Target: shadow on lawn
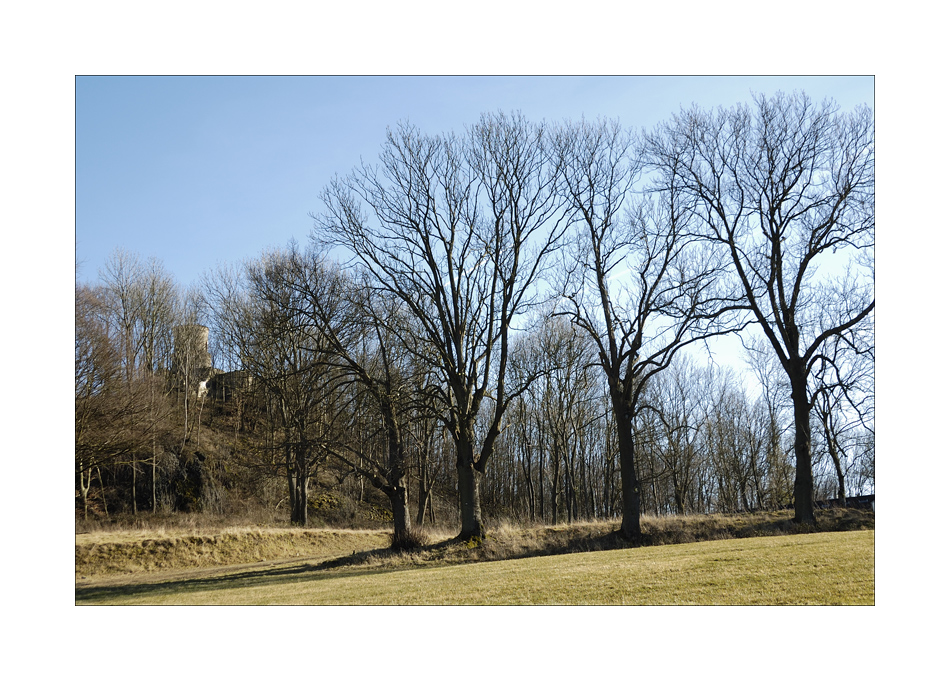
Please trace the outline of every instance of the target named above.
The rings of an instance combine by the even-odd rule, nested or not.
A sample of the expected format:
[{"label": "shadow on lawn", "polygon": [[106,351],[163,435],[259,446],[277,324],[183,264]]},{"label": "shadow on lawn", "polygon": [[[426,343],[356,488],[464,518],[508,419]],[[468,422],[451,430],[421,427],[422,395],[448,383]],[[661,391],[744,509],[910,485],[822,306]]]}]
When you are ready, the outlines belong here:
[{"label": "shadow on lawn", "polygon": [[[96,586],[76,586],[76,604],[94,604],[119,598],[139,596],[156,597],[167,595],[244,588],[293,582],[309,575],[313,580],[333,576],[326,573],[326,567],[321,564],[296,564],[282,567],[266,566],[227,574],[139,584]],[[371,574],[376,570],[363,570],[358,574]]]},{"label": "shadow on lawn", "polygon": [[[302,579],[317,580],[342,576],[360,576],[392,571],[401,567],[385,563],[398,553],[385,548],[353,553],[348,556],[312,563],[294,561],[293,565],[268,565],[248,568],[237,572],[146,583],[115,585],[90,586],[76,585],[75,600],[76,605],[94,605],[120,598],[143,596],[151,598],[180,594],[275,585],[298,582]],[[426,546],[427,550],[444,550],[453,544],[453,539]],[[344,571],[347,567],[360,569],[357,571]]]}]

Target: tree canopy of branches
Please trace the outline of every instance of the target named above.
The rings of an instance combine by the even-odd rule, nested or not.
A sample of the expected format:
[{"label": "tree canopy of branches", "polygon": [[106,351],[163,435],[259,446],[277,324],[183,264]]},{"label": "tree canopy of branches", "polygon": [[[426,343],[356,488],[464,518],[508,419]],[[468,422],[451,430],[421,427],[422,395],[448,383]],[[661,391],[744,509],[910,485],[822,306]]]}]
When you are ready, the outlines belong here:
[{"label": "tree canopy of branches", "polygon": [[843,115],[829,102],[814,104],[805,94],[779,95],[755,97],[755,105],[706,112],[694,107],[679,114],[647,136],[650,164],[659,174],[656,191],[689,208],[691,216],[702,224],[711,247],[727,255],[734,276],[744,293],[752,316],[787,375],[794,408],[796,469],[795,492],[795,521],[814,524],[812,457],[810,416],[818,390],[815,384],[816,366],[828,368],[837,362],[828,345],[841,341],[857,352],[866,352],[869,326],[873,324],[874,169],[874,114],[865,106]]},{"label": "tree canopy of branches", "polygon": [[[325,372],[340,375],[336,390],[354,388],[356,398],[364,396],[382,425],[381,436],[385,443],[386,458],[380,461],[351,437],[337,437],[326,444],[327,453],[350,466],[389,498],[393,516],[394,547],[413,546],[409,505],[409,459],[406,443],[406,432],[425,373],[420,374],[412,353],[403,350],[414,341],[400,300],[383,292],[374,295],[365,283],[356,281],[317,250],[302,252],[294,246],[286,255],[281,284],[290,292],[295,315],[302,321],[308,344],[325,348]],[[359,428],[358,415],[353,413],[353,422]],[[375,437],[375,429],[370,427],[368,437]]]},{"label": "tree canopy of branches", "polygon": [[227,337],[238,346],[243,369],[249,372],[270,416],[268,422],[274,436],[271,447],[285,473],[293,523],[307,525],[309,482],[315,470],[326,458],[337,431],[342,428],[346,406],[339,385],[346,380],[334,366],[332,346],[308,311],[311,304],[300,276],[304,275],[293,252],[273,251],[247,262],[242,275],[223,275],[206,286],[208,296],[219,309],[219,323],[226,328]]},{"label": "tree canopy of branches", "polygon": [[[326,212],[316,217],[316,238],[331,246],[342,246],[360,263],[378,289],[396,297],[415,321],[427,361],[433,361],[437,379],[430,385],[440,417],[456,445],[462,538],[484,536],[479,489],[514,391],[508,385],[508,354],[512,324],[536,302],[538,279],[562,232],[562,214],[543,126],[530,124],[522,116],[484,115],[465,137],[425,135],[407,124],[389,132],[378,167],[363,166],[329,186],[323,195]],[[476,434],[476,424],[486,398],[491,401],[491,416],[483,437]]]},{"label": "tree canopy of branches", "polygon": [[631,540],[640,536],[640,484],[636,470],[633,426],[648,379],[668,367],[676,353],[688,344],[736,329],[729,325],[729,315],[737,309],[739,300],[721,287],[723,266],[716,254],[707,252],[702,237],[694,232],[689,208],[675,193],[659,193],[657,201],[631,196],[634,182],[642,164],[639,144],[616,124],[583,122],[563,127],[557,134],[559,191],[566,197],[577,231],[566,261],[566,276],[560,286],[563,312],[593,340],[609,391],[617,432],[623,501],[622,533]]},{"label": "tree canopy of branches", "polygon": [[101,285],[77,287],[76,349],[77,473],[83,483],[84,504],[94,466],[117,461],[128,466],[131,473],[130,493],[132,511],[136,512],[140,503],[137,493],[140,464],[151,462],[151,506],[156,506],[156,470],[158,443],[168,427],[167,385],[161,373],[168,365],[172,343],[172,329],[179,315],[179,291],[160,263],[153,259],[144,263],[136,256],[117,249],[110,257],[100,275]]}]

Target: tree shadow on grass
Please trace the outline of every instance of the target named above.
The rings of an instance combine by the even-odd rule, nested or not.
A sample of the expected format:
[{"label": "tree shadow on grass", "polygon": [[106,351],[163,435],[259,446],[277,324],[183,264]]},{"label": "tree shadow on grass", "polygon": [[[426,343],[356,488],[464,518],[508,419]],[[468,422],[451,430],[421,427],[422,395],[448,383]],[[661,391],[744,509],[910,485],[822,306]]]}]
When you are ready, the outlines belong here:
[{"label": "tree shadow on grass", "polygon": [[424,546],[420,550],[426,557],[415,563],[406,560],[414,551],[399,551],[388,548],[375,549],[317,562],[307,562],[305,558],[286,563],[255,566],[236,567],[233,573],[224,565],[213,574],[132,584],[92,585],[76,584],[75,601],[76,605],[92,605],[110,603],[118,599],[141,597],[149,598],[262,586],[277,586],[305,580],[310,581],[342,577],[365,576],[421,567],[438,562],[457,542],[453,538]]},{"label": "tree shadow on grass", "polygon": [[[183,578],[144,583],[115,585],[85,586],[77,584],[75,593],[77,605],[94,605],[132,597],[154,598],[192,593],[238,589],[259,586],[276,586],[296,582],[305,579],[309,581],[331,578],[369,575],[392,571],[392,567],[372,567],[373,558],[379,559],[392,553],[389,549],[378,549],[353,554],[348,556],[315,563],[295,562],[291,565],[267,565],[219,574]],[[347,567],[360,568],[346,571]]]}]

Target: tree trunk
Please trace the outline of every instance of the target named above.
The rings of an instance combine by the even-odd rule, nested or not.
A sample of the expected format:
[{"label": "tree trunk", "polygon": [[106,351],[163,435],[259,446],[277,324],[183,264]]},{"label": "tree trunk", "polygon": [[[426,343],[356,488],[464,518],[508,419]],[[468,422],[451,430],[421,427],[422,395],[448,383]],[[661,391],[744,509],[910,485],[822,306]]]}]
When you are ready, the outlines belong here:
[{"label": "tree trunk", "polygon": [[[106,494],[106,489],[101,474],[101,470],[97,465],[96,470],[97,474],[100,481],[100,485],[102,497],[104,514],[108,517],[109,516],[108,511],[107,501]],[[90,485],[91,483],[91,477],[90,479]]]},{"label": "tree trunk", "polygon": [[394,487],[387,490],[391,505],[393,516],[393,530],[394,534],[393,547],[398,548],[408,545],[411,528],[408,495],[408,489],[403,478]]},{"label": "tree trunk", "polygon": [[847,501],[845,481],[845,477],[838,454],[836,449],[832,447],[831,452],[835,467],[838,480],[838,497],[841,501],[842,507],[846,507]]},{"label": "tree trunk", "polygon": [[184,453],[188,438],[188,383],[186,378],[184,383],[183,398],[183,417],[184,423],[183,436],[181,448],[182,453]]},{"label": "tree trunk", "polygon": [[80,486],[83,503],[84,519],[88,520],[88,495],[92,482],[93,469],[90,467],[87,473],[84,473],[80,468]]},{"label": "tree trunk", "polygon": [[480,503],[480,485],[483,474],[476,466],[474,444],[474,428],[470,425],[463,425],[457,432],[455,440],[457,459],[457,464],[459,503],[462,527],[458,538],[464,540],[477,537],[484,538],[485,534],[482,522]]},{"label": "tree trunk", "polygon": [[635,449],[633,435],[632,419],[626,412],[625,406],[615,407],[615,423],[617,428],[618,444],[618,454],[620,463],[622,502],[622,511],[621,534],[626,540],[638,540],[642,536],[640,524],[640,510],[641,502],[640,484],[636,474],[634,453]]},{"label": "tree trunk", "polygon": [[462,528],[458,538],[464,540],[474,538],[483,538],[485,534],[482,522],[480,503],[480,485],[482,474],[476,470],[474,464],[458,461],[457,469],[459,484],[459,498]]},{"label": "tree trunk", "polygon": [[152,512],[154,515],[157,511],[156,475],[157,471],[157,459],[155,437],[153,434],[152,441],[151,474],[152,507]]},{"label": "tree trunk", "polygon": [[295,485],[291,523],[302,527],[307,525],[308,519],[307,491],[308,477],[298,472],[295,479]]},{"label": "tree trunk", "polygon": [[295,522],[302,527],[306,526],[308,522],[308,490],[309,474],[307,462],[307,451],[303,449],[297,452],[295,477],[296,479],[296,499],[297,505]]},{"label": "tree trunk", "polygon": [[424,525],[425,515],[430,501],[431,491],[431,487],[428,481],[428,472],[424,463],[420,472],[418,488],[418,508],[416,520],[416,524],[420,526]]},{"label": "tree trunk", "polygon": [[838,481],[838,497],[841,501],[842,507],[846,507],[846,492],[844,471],[841,462],[837,448],[830,421],[830,413],[826,411],[822,416],[825,438],[829,453],[832,459]]},{"label": "tree trunk", "polygon": [[137,514],[137,499],[136,495],[137,477],[137,460],[134,450],[132,456],[131,468],[132,472],[132,483],[131,487],[132,497],[132,510],[133,516]]},{"label": "tree trunk", "polygon": [[796,475],[794,485],[794,515],[793,522],[815,525],[813,498],[813,482],[811,450],[810,406],[807,394],[806,379],[803,374],[799,376],[792,376],[792,398],[794,406]]},{"label": "tree trunk", "polygon": [[674,470],[672,476],[672,483],[674,495],[674,504],[675,510],[678,515],[685,515],[685,491]]},{"label": "tree trunk", "polygon": [[569,445],[570,449],[570,455],[566,461],[565,478],[565,503],[568,523],[576,522],[578,514],[577,509],[578,504],[576,484],[576,453],[574,450],[574,445]]},{"label": "tree trunk", "polygon": [[196,439],[195,446],[200,448],[200,438],[201,416],[205,399],[201,397],[198,407],[198,410],[196,422]]},{"label": "tree trunk", "polygon": [[545,460],[544,453],[545,451],[544,432],[541,428],[540,418],[537,422],[538,442],[538,454],[539,458],[538,467],[538,483],[537,488],[538,512],[538,516],[543,523],[545,515],[544,473],[545,469]]},{"label": "tree trunk", "polygon": [[530,520],[534,522],[536,517],[535,513],[536,507],[533,475],[531,467],[530,446],[528,446],[526,463],[524,467],[525,481],[525,489],[527,496],[527,500],[528,512]]},{"label": "tree trunk", "polygon": [[288,486],[288,490],[291,519],[292,524],[297,522],[297,510],[298,506],[297,499],[297,490],[292,456],[289,442],[285,441],[284,447],[284,451],[286,470],[286,477]]}]

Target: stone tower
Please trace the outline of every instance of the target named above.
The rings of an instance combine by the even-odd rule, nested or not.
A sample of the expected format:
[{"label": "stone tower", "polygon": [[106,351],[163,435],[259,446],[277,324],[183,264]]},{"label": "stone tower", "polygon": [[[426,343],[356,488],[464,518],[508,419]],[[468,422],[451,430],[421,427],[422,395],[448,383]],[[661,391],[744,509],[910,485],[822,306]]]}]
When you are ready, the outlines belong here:
[{"label": "stone tower", "polygon": [[174,352],[172,358],[172,372],[176,375],[186,376],[193,381],[206,381],[212,373],[212,360],[208,350],[209,328],[201,325],[191,324],[178,326],[173,329],[174,339]]}]

